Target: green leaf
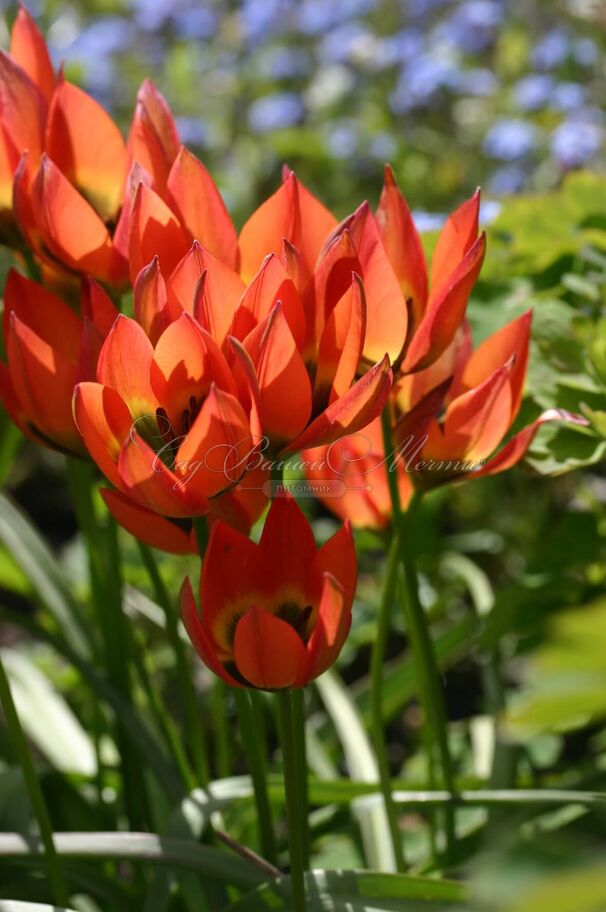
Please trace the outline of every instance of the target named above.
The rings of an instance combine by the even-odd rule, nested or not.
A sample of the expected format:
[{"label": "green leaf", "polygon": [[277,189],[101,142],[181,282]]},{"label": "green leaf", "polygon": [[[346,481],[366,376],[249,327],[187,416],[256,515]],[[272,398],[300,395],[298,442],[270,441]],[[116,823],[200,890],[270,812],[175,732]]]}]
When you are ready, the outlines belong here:
[{"label": "green leaf", "polygon": [[0,492],[0,540],[4,545],[27,576],[40,599],[51,613],[71,646],[80,655],[87,655],[89,651],[87,639],[80,619],[81,609],[67,585],[63,574],[56,560],[45,542],[26,516],[5,494]]},{"label": "green leaf", "polygon": [[537,910],[557,910],[557,912],[595,912],[606,907],[606,879],[603,863],[593,866],[559,873],[553,871],[548,878],[526,891],[522,898],[515,900],[512,905],[507,907],[507,912],[537,912]]},{"label": "green leaf", "polygon": [[[396,912],[414,912],[431,908],[438,902],[442,909],[444,904],[459,904],[466,901],[469,893],[464,885],[450,881],[403,875],[369,872],[316,870],[306,875],[306,889],[308,912],[381,912],[389,910]],[[230,906],[226,912],[254,912],[291,910],[289,878],[281,878],[259,888]]]},{"label": "green leaf", "polygon": [[0,912],[74,912],[74,910],[56,906],[12,900],[0,900]]},{"label": "green leaf", "polygon": [[[212,880],[233,885],[245,889],[251,889],[264,882],[266,878],[255,866],[216,848],[199,844],[190,840],[159,837],[155,834],[116,832],[68,832],[54,834],[53,839],[58,855],[67,858],[85,858],[126,860],[189,870]],[[16,833],[0,834],[0,857],[26,859],[37,863],[44,860],[39,839],[28,839]]]}]

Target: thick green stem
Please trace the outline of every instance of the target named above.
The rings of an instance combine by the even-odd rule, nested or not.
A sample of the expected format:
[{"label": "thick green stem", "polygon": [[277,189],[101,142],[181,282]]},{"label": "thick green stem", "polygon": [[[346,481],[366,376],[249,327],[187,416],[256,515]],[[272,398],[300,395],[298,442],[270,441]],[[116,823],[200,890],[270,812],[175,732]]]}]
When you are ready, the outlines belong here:
[{"label": "thick green stem", "polygon": [[297,765],[297,783],[299,791],[298,799],[301,815],[303,850],[303,862],[305,870],[309,870],[310,864],[309,806],[307,756],[305,730],[305,691],[300,687],[292,692],[293,734],[295,741],[295,758]]},{"label": "thick green stem", "polygon": [[389,626],[390,610],[394,600],[399,563],[399,546],[397,533],[392,539],[388,553],[384,585],[371,656],[370,685],[371,724],[381,786],[397,869],[401,873],[406,869],[402,840],[398,824],[398,812],[393,798],[383,718],[383,670]]},{"label": "thick green stem", "polygon": [[142,542],[138,542],[140,552],[154,590],[156,600],[164,612],[166,623],[166,631],[175,656],[181,698],[190,739],[195,771],[199,785],[206,785],[209,780],[209,766],[207,746],[205,742],[197,699],[187,659],[185,646],[179,633],[178,619],[175,607],[170,598],[152,550]]},{"label": "thick green stem", "polygon": [[[419,692],[432,742],[436,745],[440,761],[442,781],[446,789],[454,795],[455,787],[448,737],[448,722],[440,674],[425,612],[420,602],[416,567],[409,542],[414,542],[414,526],[415,510],[421,495],[417,491],[413,495],[406,514],[402,513],[396,469],[388,463],[394,450],[389,405],[383,410],[382,419],[383,443],[388,462],[386,467],[393,515],[393,525],[400,542],[400,557],[404,574],[404,590],[403,609],[412,651],[414,656],[419,685]],[[456,838],[454,804],[446,807],[445,829],[447,848],[447,860],[452,861],[456,858]],[[433,761],[428,755],[428,763]]]},{"label": "thick green stem", "polygon": [[229,721],[225,711],[227,686],[222,679],[216,678],[212,683],[211,704],[211,713],[214,742],[215,774],[217,778],[228,778],[231,773],[231,759],[230,742]]},{"label": "thick green stem", "polygon": [[257,732],[255,718],[249,693],[245,690],[233,687],[233,693],[237,708],[242,738],[252,778],[263,856],[274,865],[276,861],[276,849],[270,800],[268,794],[266,761],[262,747],[264,743]]},{"label": "thick green stem", "polygon": [[304,831],[306,822],[303,818],[304,810],[301,806],[300,799],[301,789],[297,780],[300,773],[300,765],[296,759],[297,741],[294,732],[293,707],[293,692],[282,691],[276,694],[280,724],[284,774],[284,784],[288,827],[288,837],[290,860],[290,873],[292,896],[292,912],[306,912],[305,885],[305,842]]},{"label": "thick green stem", "polygon": [[46,804],[27,743],[15,707],[8,678],[0,657],[0,701],[11,741],[19,762],[31,804],[32,810],[36,818],[45,852],[48,874],[54,900],[57,905],[63,907],[68,905],[68,894],[59,857],[54,846],[52,827]]}]

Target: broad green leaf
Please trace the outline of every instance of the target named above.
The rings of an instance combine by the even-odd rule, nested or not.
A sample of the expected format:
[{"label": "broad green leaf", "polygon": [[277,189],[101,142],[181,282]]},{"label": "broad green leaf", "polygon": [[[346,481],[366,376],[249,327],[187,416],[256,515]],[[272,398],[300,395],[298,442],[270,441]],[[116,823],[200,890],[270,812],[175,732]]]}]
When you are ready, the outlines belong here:
[{"label": "broad green leaf", "polygon": [[[239,857],[209,846],[202,845],[190,840],[159,837],[155,834],[116,832],[68,832],[54,834],[53,838],[58,855],[67,858],[86,858],[126,860],[189,870],[212,880],[233,885],[245,889],[251,889],[264,882],[265,876],[252,864],[246,863]],[[0,858],[19,858],[39,862],[44,860],[39,840],[26,838],[16,833],[0,834]]]},{"label": "broad green leaf", "polygon": [[[465,902],[468,895],[465,885],[450,881],[394,874],[335,870],[331,871],[316,870],[306,875],[306,889],[308,912],[381,912],[389,910],[396,912],[416,912],[420,910],[440,909]],[[290,883],[288,878],[282,878],[265,885],[231,905],[226,912],[262,912],[267,909],[273,912],[291,912]]]},{"label": "broad green leaf", "polygon": [[97,770],[94,747],[88,735],[62,696],[25,653],[12,649],[3,649],[1,653],[3,663],[9,678],[16,707],[25,732],[55,768],[68,773],[78,773],[85,776],[93,776]]}]

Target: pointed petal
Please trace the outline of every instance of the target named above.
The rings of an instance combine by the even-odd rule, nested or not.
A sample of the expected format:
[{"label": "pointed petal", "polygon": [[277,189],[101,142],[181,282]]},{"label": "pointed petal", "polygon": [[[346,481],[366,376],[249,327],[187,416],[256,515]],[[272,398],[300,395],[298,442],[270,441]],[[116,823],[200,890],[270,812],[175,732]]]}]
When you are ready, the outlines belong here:
[{"label": "pointed petal", "polygon": [[168,300],[165,280],[160,270],[158,257],[156,255],[151,263],[142,269],[138,275],[134,287],[134,315],[136,320],[141,326],[148,337],[152,345],[156,345],[163,332],[178,315],[178,312],[171,312]]},{"label": "pointed petal", "polygon": [[137,322],[123,315],[119,315],[102,347],[97,367],[97,381],[115,390],[129,407],[134,418],[146,415],[154,415],[158,404],[150,382],[150,375],[153,353],[151,343]]},{"label": "pointed petal", "polygon": [[260,549],[268,569],[270,591],[275,591],[282,587],[296,591],[303,604],[310,594],[310,573],[317,551],[311,526],[296,501],[289,493],[282,496],[278,496],[273,500],[266,518],[260,541]]},{"label": "pointed petal", "polygon": [[31,170],[37,166],[43,147],[44,129],[47,107],[45,99],[40,90],[23,68],[4,51],[0,49],[0,114],[3,130],[14,151],[16,165],[24,151],[28,150]]},{"label": "pointed petal", "polygon": [[305,671],[305,683],[319,676],[335,662],[342,648],[351,627],[351,603],[347,602],[342,588],[338,580],[327,571],[324,575],[323,587],[316,624],[307,645],[307,663]]},{"label": "pointed petal", "polygon": [[76,86],[61,79],[52,98],[46,128],[45,151],[64,175],[89,202],[104,220],[112,218],[119,208],[127,169],[126,147],[119,129],[104,109],[88,94]]},{"label": "pointed petal", "polygon": [[10,269],[7,276],[4,291],[4,334],[8,337],[11,313],[13,313],[38,336],[64,357],[76,362],[82,330],[82,322],[73,310],[60,298],[50,292],[46,288],[20,274],[14,269]]},{"label": "pointed petal", "polygon": [[336,225],[336,220],[331,214],[295,177],[291,171],[280,188],[254,212],[244,226],[240,234],[241,275],[248,283],[258,270],[265,256],[270,253],[280,254],[284,238],[297,248],[308,271],[312,272],[325,239]]},{"label": "pointed petal", "polygon": [[427,268],[421,240],[416,228],[409,208],[397,185],[393,172],[386,164],[383,188],[376,215],[377,226],[388,258],[400,284],[401,291],[405,299],[412,299],[412,312],[415,325],[419,323],[427,304],[428,286]]},{"label": "pointed petal", "polygon": [[363,286],[360,277],[353,273],[351,286],[332,311],[329,317],[320,342],[315,380],[315,394],[319,402],[326,403],[326,391],[328,391],[328,402],[332,402],[346,394],[355,378],[362,354],[365,339],[366,321],[366,306]]},{"label": "pointed petal", "polygon": [[187,234],[181,226],[177,218],[158,194],[141,183],[137,189],[133,206],[130,231],[129,254],[131,278],[134,282],[141,269],[145,266],[157,255],[163,275],[169,275],[186,253],[190,244]]},{"label": "pointed petal", "polygon": [[361,273],[362,269],[349,230],[345,227],[337,233],[324,248],[311,281],[304,295],[304,304],[307,317],[308,331],[307,343],[312,358],[316,356],[327,319],[337,303],[350,288],[352,272]]},{"label": "pointed petal", "polygon": [[416,371],[428,366],[439,357],[452,341],[459,326],[463,320],[468,299],[481,269],[485,252],[485,237],[483,233],[470,249],[446,282],[440,286],[440,294],[432,298],[426,312],[409,345],[402,366],[404,372]]},{"label": "pointed petal", "polygon": [[117,462],[122,442],[130,433],[132,420],[129,410],[117,392],[98,383],[84,382],[78,384],[75,389],[73,407],[75,422],[91,457],[106,477],[118,488],[123,488],[117,469]]},{"label": "pointed petal", "polygon": [[[302,432],[311,415],[312,393],[309,378],[280,304],[276,304],[273,310],[247,337],[244,344],[251,357],[259,381],[261,414],[264,432],[275,441],[285,444]],[[286,396],[288,401],[288,408],[284,408]]]},{"label": "pointed petal", "polygon": [[190,489],[200,497],[211,497],[233,486],[243,474],[254,447],[247,418],[237,398],[213,384],[192,427],[184,437],[179,449],[175,469],[181,479],[182,485]]},{"label": "pointed petal", "polygon": [[137,161],[152,177],[154,188],[160,194],[164,194],[169,173],[171,166],[179,151],[180,141],[172,113],[165,99],[149,79],[145,79],[138,91],[135,110],[128,137],[127,151],[129,162]]},{"label": "pointed petal", "polygon": [[346,522],[318,551],[314,559],[312,567],[312,574],[316,574],[323,579],[326,573],[330,573],[338,583],[342,591],[346,609],[350,610],[354,598],[357,582],[358,567],[354,540],[350,524]]},{"label": "pointed petal", "polygon": [[254,687],[267,690],[276,690],[290,688],[297,680],[306,660],[305,648],[301,638],[288,623],[263,609],[253,606],[237,623],[234,639],[234,660],[239,673]]},{"label": "pointed petal", "polygon": [[266,318],[277,302],[281,302],[283,313],[298,348],[303,345],[306,333],[306,325],[302,302],[293,282],[281,260],[274,254],[270,254],[264,260],[259,270],[242,295],[234,317],[230,333],[238,339],[243,340],[262,320]]},{"label": "pointed petal", "polygon": [[291,452],[332,442],[340,437],[358,430],[369,424],[381,411],[387,399],[392,382],[392,373],[387,355],[383,359],[371,368],[344,396],[330,404],[284,451]]},{"label": "pointed petal", "polygon": [[46,43],[32,16],[24,6],[20,4],[11,33],[9,51],[11,57],[27,74],[40,90],[48,103],[55,87],[55,75]]},{"label": "pointed petal", "polygon": [[539,428],[543,423],[555,420],[568,422],[585,427],[587,420],[563,409],[549,409],[544,412],[533,422],[510,439],[504,447],[479,470],[468,475],[469,478],[474,478],[497,474],[510,468],[524,458]]},{"label": "pointed petal", "polygon": [[200,618],[189,578],[185,579],[180,594],[180,608],[182,620],[191,641],[199,657],[207,666],[213,672],[231,686],[242,687],[225,669],[217,657],[216,648],[207,632],[206,621],[202,622]]},{"label": "pointed petal", "polygon": [[151,547],[173,554],[197,554],[197,547],[189,534],[173,522],[143,507],[118,491],[107,489],[101,489],[100,493],[115,520],[131,534]]},{"label": "pointed petal", "polygon": [[183,146],[172,166],[168,181],[169,203],[191,235],[195,239],[232,270],[236,270],[238,265],[237,233],[221,196],[208,171],[196,157]]},{"label": "pointed petal", "polygon": [[[130,166],[124,186],[121,211],[113,235],[113,245],[123,259],[127,261],[129,257],[130,237],[134,207],[138,188],[141,183],[151,188],[153,182],[150,174],[137,162],[133,162]],[[130,284],[134,284],[132,278]]]},{"label": "pointed petal", "polygon": [[431,300],[441,293],[442,287],[450,282],[450,277],[468,252],[476,242],[478,237],[478,225],[480,198],[479,188],[474,195],[449,216],[441,232],[432,258],[431,279]]}]

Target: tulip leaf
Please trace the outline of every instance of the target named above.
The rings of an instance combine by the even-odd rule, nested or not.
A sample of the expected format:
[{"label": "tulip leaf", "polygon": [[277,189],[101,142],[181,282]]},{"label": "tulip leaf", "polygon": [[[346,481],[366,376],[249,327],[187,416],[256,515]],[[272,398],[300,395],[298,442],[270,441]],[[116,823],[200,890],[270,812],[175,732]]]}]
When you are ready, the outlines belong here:
[{"label": "tulip leaf", "polygon": [[[466,901],[468,893],[465,885],[451,881],[384,873],[337,870],[315,870],[306,875],[307,912],[392,912],[401,912],[405,908],[407,912],[420,912],[433,908],[439,903],[441,910],[446,903],[450,908],[457,907]],[[282,878],[266,884],[229,906],[226,912],[280,912],[292,909],[289,878]]]}]

